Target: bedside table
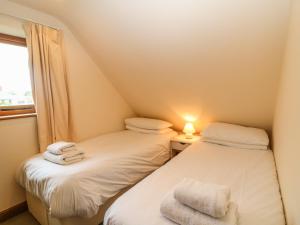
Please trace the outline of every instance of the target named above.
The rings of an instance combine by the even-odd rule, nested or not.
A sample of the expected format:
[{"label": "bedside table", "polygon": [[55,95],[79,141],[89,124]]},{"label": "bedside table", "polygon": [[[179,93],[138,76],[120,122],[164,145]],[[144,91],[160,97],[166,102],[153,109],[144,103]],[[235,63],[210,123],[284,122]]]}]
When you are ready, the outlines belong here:
[{"label": "bedside table", "polygon": [[171,158],[172,158],[185,149],[189,146],[196,142],[200,140],[200,136],[193,136],[193,138],[189,139],[186,138],[185,135],[180,135],[173,137],[171,140]]}]

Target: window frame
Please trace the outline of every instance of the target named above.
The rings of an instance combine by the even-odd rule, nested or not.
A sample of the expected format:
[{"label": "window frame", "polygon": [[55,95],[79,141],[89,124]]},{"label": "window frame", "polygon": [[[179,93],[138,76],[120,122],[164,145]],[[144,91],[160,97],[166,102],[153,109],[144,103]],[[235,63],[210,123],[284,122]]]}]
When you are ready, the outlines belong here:
[{"label": "window frame", "polygon": [[[22,105],[4,106],[0,106],[0,119],[22,118],[36,115],[36,112],[34,104],[30,105]],[[18,46],[27,47],[26,40],[25,38],[15,36],[6,34],[0,33],[0,43],[2,43],[14,45]]]}]

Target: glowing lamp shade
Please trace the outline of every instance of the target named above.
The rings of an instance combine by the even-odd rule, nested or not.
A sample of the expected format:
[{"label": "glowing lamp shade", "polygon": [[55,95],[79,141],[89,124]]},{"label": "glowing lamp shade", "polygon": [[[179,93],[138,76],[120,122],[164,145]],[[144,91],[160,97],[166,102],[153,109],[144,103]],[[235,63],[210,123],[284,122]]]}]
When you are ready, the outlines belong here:
[{"label": "glowing lamp shade", "polygon": [[184,127],[183,132],[185,133],[185,137],[189,139],[193,138],[193,134],[195,133],[195,129],[193,123],[189,122],[187,122]]}]

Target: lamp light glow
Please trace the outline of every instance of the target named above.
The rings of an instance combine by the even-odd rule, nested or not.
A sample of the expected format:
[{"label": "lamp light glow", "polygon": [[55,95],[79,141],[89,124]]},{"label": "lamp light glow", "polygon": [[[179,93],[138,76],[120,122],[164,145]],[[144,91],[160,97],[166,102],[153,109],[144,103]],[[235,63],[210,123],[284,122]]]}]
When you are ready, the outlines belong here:
[{"label": "lamp light glow", "polygon": [[195,134],[195,129],[193,123],[191,122],[186,122],[185,126],[184,127],[183,132],[185,133],[185,137],[188,139],[192,139],[193,137],[194,132]]},{"label": "lamp light glow", "polygon": [[189,114],[185,115],[183,117],[186,122],[191,122],[192,123],[196,121],[198,119],[194,116]]}]

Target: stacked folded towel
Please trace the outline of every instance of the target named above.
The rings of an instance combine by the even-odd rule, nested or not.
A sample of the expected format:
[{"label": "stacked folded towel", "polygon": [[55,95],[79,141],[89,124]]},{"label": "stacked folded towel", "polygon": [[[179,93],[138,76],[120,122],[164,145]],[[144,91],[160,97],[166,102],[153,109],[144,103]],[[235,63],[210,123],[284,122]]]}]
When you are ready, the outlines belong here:
[{"label": "stacked folded towel", "polygon": [[176,186],[174,190],[166,195],[161,204],[160,210],[163,216],[178,224],[185,225],[237,225],[237,207],[235,203],[230,202],[230,190],[228,187],[219,185],[203,183],[190,179],[186,178]]},{"label": "stacked folded towel", "polygon": [[57,142],[52,144],[47,147],[47,151],[45,151],[43,155],[45,159],[51,162],[58,164],[65,165],[70,164],[81,161],[84,157],[84,152],[80,150],[76,147],[75,143],[71,142],[67,142],[61,141],[62,142]]}]

